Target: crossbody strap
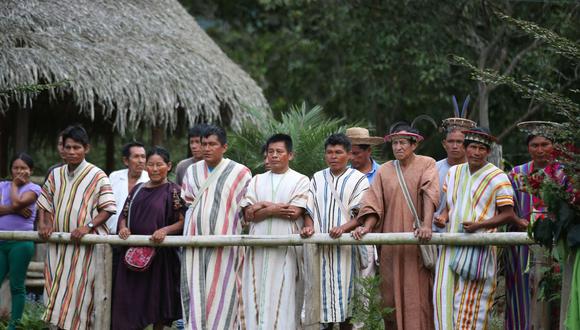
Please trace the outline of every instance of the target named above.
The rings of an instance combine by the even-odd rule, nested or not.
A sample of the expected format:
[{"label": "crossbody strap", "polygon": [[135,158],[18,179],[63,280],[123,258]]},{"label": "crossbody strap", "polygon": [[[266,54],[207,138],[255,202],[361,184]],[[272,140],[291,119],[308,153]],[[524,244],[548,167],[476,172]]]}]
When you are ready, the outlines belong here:
[{"label": "crossbody strap", "polygon": [[145,183],[142,183],[138,185],[136,190],[131,199],[129,203],[128,209],[127,222],[127,227],[130,231],[131,210],[131,206],[137,195]]},{"label": "crossbody strap", "polygon": [[347,209],[340,198],[338,193],[334,187],[332,182],[328,182],[328,181],[325,174],[324,176],[325,180],[330,189],[331,193],[332,196],[339,205],[340,208],[343,213],[347,218],[347,221],[350,220],[350,215]]},{"label": "crossbody strap", "polygon": [[396,171],[398,181],[401,188],[407,204],[414,218],[415,226],[417,228],[421,227],[421,221],[420,221],[415,207],[412,200],[405,181],[403,175],[400,165],[400,163],[398,160],[394,160],[394,164]]}]

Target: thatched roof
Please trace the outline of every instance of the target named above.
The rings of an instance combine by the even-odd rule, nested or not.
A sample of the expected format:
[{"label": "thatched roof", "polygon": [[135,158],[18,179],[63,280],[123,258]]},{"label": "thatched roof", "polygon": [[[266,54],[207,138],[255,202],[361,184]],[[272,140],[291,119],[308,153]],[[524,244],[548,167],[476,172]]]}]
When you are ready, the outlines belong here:
[{"label": "thatched roof", "polygon": [[[78,110],[93,119],[98,110],[121,131],[143,122],[175,129],[178,109],[183,109],[190,124],[201,118],[211,121],[221,119],[237,128],[246,114],[245,106],[256,107],[266,110],[268,106],[260,88],[249,76],[226,56],[176,0],[3,0],[0,5],[0,90],[23,84],[48,83],[71,79],[69,85],[49,90],[51,102],[57,102],[65,96],[71,97]],[[21,108],[30,106],[37,96],[28,92],[9,97],[0,97],[0,112],[5,112],[14,102]]]}]

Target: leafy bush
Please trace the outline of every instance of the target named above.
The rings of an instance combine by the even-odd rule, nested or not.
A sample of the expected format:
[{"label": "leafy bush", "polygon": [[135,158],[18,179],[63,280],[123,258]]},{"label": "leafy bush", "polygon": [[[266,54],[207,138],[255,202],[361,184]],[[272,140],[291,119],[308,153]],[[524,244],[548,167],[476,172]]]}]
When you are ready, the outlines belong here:
[{"label": "leafy bush", "polygon": [[364,324],[364,329],[369,330],[380,330],[384,329],[384,325],[383,318],[393,312],[396,309],[382,306],[382,300],[379,287],[380,280],[380,276],[371,276],[367,277],[361,277],[356,280],[357,286],[353,300],[353,307],[354,305],[353,316],[351,322],[353,324]]},{"label": "leafy bush", "polygon": [[289,111],[283,114],[281,120],[277,120],[270,115],[260,115],[256,113],[255,123],[247,122],[238,133],[230,133],[229,140],[228,157],[250,168],[254,174],[264,172],[263,163],[263,156],[260,152],[261,147],[271,135],[278,133],[288,134],[293,138],[294,160],[290,163],[291,168],[305,175],[310,177],[316,172],[326,167],[324,160],[324,143],[327,137],[334,133],[345,132],[344,119],[328,119],[324,114],[320,106],[316,106],[309,110],[306,109],[305,103],[299,106],[292,106]]},{"label": "leafy bush", "polygon": [[[21,330],[33,330],[48,329],[47,324],[42,320],[42,316],[45,310],[44,305],[39,302],[27,300],[25,306],[23,315],[20,321],[16,326],[16,329]],[[4,330],[8,328],[9,324],[9,320],[0,320],[0,330]]]}]

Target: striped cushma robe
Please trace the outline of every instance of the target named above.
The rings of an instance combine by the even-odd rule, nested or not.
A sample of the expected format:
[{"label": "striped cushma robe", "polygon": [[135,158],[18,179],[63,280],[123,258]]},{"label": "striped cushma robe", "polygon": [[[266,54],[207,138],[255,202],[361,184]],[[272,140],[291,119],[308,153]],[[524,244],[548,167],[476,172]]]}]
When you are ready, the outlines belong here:
[{"label": "striped cushma robe", "polygon": [[[356,170],[349,168],[339,176],[334,176],[328,168],[314,174],[310,184],[307,208],[308,214],[312,217],[314,224],[314,232],[319,233],[328,233],[333,227],[341,225],[349,221],[352,216],[352,211],[357,210],[364,191],[368,190],[369,186],[368,180],[365,175]],[[360,262],[359,248],[355,246],[327,246],[319,245],[321,269],[320,277],[321,289],[320,287],[321,296],[320,319],[322,323],[330,323],[343,322],[352,315],[352,307],[351,300],[354,294],[355,278],[359,276]],[[332,196],[328,185],[332,185],[340,197],[345,207],[351,214],[343,214],[339,205]]]},{"label": "striped cushma robe", "polygon": [[[537,284],[541,281],[542,267],[536,266],[538,262],[542,265],[546,262],[543,252],[541,248],[531,250],[528,245],[505,247],[504,260],[505,267],[506,293],[505,329],[515,330],[524,329],[531,329],[535,319],[537,325],[541,325],[542,313],[549,313],[547,302],[538,300],[538,291]],[[519,217],[533,222],[536,214],[546,211],[545,206],[538,205],[539,199],[528,192],[525,183],[526,178],[534,172],[534,162],[530,162],[514,167],[508,175],[515,193],[516,210]],[[561,166],[557,165],[556,176],[561,185],[568,185],[567,179]],[[535,251],[540,253],[534,257]],[[534,260],[529,260],[530,256]]]},{"label": "striped cushma robe", "polygon": [[[435,327],[442,330],[457,329],[487,329],[489,325],[489,312],[493,302],[493,298],[496,286],[497,252],[495,247],[486,246],[486,256],[481,263],[479,269],[486,270],[482,280],[470,280],[459,275],[450,267],[454,259],[459,255],[461,247],[449,246],[444,246],[441,250],[436,267],[433,301],[435,309]],[[506,206],[513,206],[513,190],[506,174],[489,162],[474,173],[470,173],[468,163],[450,167],[443,189],[447,194],[447,204],[449,212],[448,232],[455,233],[463,232],[462,221],[485,221],[495,216],[499,207]],[[478,261],[474,258],[466,260],[464,264]],[[486,232],[496,232],[495,228]]]},{"label": "striped cushma robe", "polygon": [[[91,329],[94,325],[94,305],[101,302],[94,302],[94,285],[96,270],[96,262],[93,245],[59,244],[49,244],[45,264],[45,284],[44,293],[46,308],[43,318],[46,322],[64,329]],[[49,175],[43,187],[43,191],[37,202],[38,207],[53,214],[53,228],[55,232],[69,232],[86,225],[103,209],[111,213],[116,213],[115,201],[109,179],[104,172],[92,164],[84,161],[70,174],[67,165],[55,168]],[[103,225],[95,228],[97,234],[107,234],[107,226]]]},{"label": "striped cushma robe", "polygon": [[[183,315],[187,329],[234,329],[239,326],[238,313],[239,278],[237,276],[241,262],[240,258],[243,251],[240,247],[226,247],[222,248],[184,248],[183,252],[181,284]],[[246,167],[228,159],[223,159],[219,166],[223,169],[204,192],[200,194],[200,190],[211,174],[204,160],[191,165],[187,170],[182,185],[182,198],[190,207],[186,214],[184,236],[209,235],[238,235],[242,232],[240,202],[244,196],[251,177],[250,170]],[[191,203],[197,198],[201,198],[192,210]]]},{"label": "striped cushma robe", "polygon": [[[242,277],[242,294],[245,323],[246,329],[300,329],[300,314],[303,302],[302,253],[301,247],[295,246],[281,246],[272,248],[248,247],[245,254]],[[244,207],[264,201],[287,204],[302,208],[306,207],[309,185],[309,178],[289,168],[285,174],[276,174],[269,172],[255,176],[250,183],[245,197],[241,204]],[[303,224],[303,219],[293,220],[278,218],[270,218],[250,223],[249,235],[280,235],[299,234]]]}]

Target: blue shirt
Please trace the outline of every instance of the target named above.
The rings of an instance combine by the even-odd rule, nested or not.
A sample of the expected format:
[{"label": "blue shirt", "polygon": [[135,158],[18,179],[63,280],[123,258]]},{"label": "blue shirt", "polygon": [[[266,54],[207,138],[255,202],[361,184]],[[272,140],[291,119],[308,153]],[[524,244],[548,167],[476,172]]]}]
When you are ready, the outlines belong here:
[{"label": "blue shirt", "polygon": [[[436,166],[439,176],[440,195],[439,206],[435,212],[434,216],[438,216],[443,210],[446,206],[446,194],[444,193],[442,188],[444,184],[447,174],[451,166],[448,162],[446,158],[436,162]],[[432,228],[434,232],[447,232],[447,228],[439,228],[433,224]]]},{"label": "blue shirt", "polygon": [[[365,174],[369,182],[369,184],[371,184],[373,180],[377,170],[380,166],[375,160],[371,158],[372,166],[371,171]],[[352,167],[350,164],[348,167]]]}]

